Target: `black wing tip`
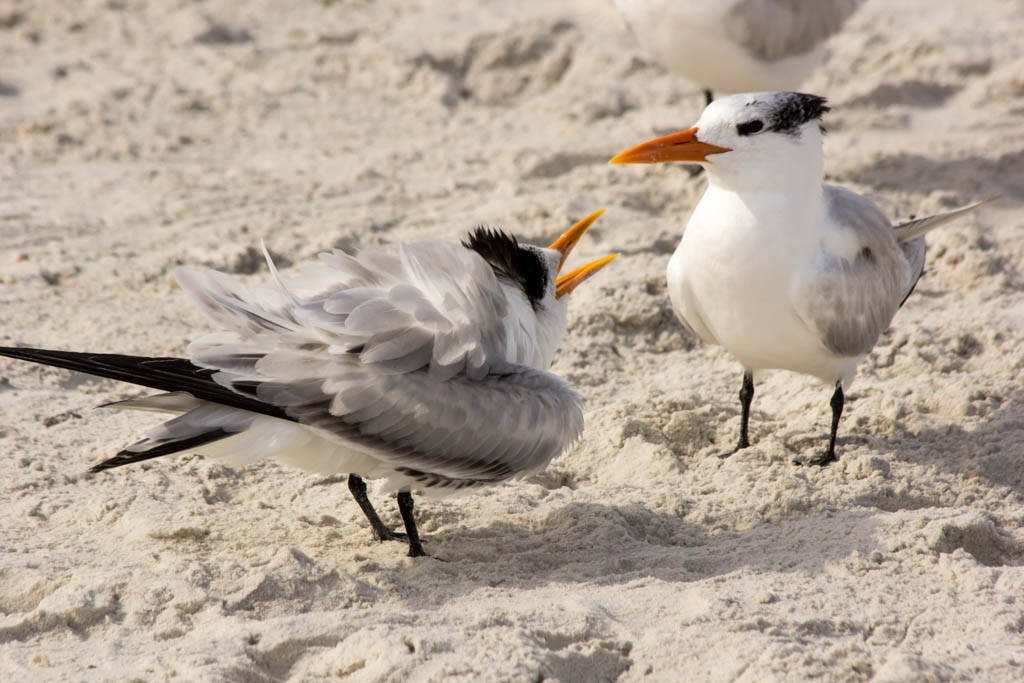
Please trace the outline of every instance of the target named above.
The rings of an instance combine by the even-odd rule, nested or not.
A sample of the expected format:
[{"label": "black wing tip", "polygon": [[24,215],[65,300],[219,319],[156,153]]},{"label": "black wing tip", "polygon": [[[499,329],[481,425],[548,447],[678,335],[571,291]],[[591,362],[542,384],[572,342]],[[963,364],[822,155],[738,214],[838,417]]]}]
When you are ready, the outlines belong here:
[{"label": "black wing tip", "polygon": [[50,353],[44,349],[40,349],[24,346],[25,347],[19,346],[11,347],[7,346],[0,346],[0,356],[4,356],[17,359],[23,359],[27,357],[36,355],[40,353]]},{"label": "black wing tip", "polygon": [[88,469],[88,473],[93,474],[101,472],[157,457],[159,455],[145,455],[141,453],[132,452],[125,449],[120,451],[114,456],[94,465]]},{"label": "black wing tip", "polygon": [[213,378],[217,370],[201,367],[184,358],[139,356],[119,354],[58,351],[44,349],[0,347],[0,354],[22,360],[143,386],[167,392],[185,392],[201,400],[288,420],[292,419],[283,408],[257,400],[254,391],[246,391],[244,387],[237,391],[217,383]]},{"label": "black wing tip", "polygon": [[149,362],[184,360],[167,357],[159,357],[141,356],[113,353],[103,353],[72,351],[21,346],[9,347],[0,347],[0,355],[21,360],[93,374],[87,369],[78,368],[107,363],[126,363],[143,364]]},{"label": "black wing tip", "polygon": [[192,449],[237,434],[218,427],[214,429],[183,439],[160,444],[144,451],[133,451],[126,449],[120,451],[116,455],[89,468],[88,473],[95,473]]},{"label": "black wing tip", "polygon": [[88,473],[94,474],[111,469],[134,463],[147,458],[142,458],[140,453],[135,453],[125,449],[120,451],[114,456],[94,465],[88,469]]}]

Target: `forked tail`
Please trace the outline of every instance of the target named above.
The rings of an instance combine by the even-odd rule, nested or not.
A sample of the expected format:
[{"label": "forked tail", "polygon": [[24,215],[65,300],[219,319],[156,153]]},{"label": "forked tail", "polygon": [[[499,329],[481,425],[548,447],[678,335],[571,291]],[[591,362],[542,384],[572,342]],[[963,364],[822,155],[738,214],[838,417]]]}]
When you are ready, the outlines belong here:
[{"label": "forked tail", "polygon": [[977,209],[982,206],[1000,197],[996,195],[956,209],[896,224],[893,227],[897,241],[901,243],[909,242],[952,220]]}]

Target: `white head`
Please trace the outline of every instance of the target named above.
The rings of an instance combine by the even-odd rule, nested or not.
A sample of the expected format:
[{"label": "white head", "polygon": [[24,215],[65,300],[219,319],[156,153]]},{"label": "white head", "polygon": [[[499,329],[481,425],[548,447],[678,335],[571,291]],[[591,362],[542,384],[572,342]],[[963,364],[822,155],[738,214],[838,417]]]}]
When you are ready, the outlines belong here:
[{"label": "white head", "polygon": [[739,94],[719,99],[709,104],[693,128],[649,141],[622,152],[610,161],[614,164],[656,163],[672,161],[699,163],[705,167],[711,182],[718,182],[736,190],[756,190],[812,182],[820,184],[822,178],[821,117],[828,109],[824,97],[792,92],[762,92]]},{"label": "white head", "polygon": [[581,220],[547,248],[519,243],[513,235],[481,227],[473,231],[464,246],[477,252],[492,268],[509,304],[507,326],[512,337],[509,341],[518,358],[509,359],[547,369],[565,334],[568,296],[578,285],[616,258],[618,254],[602,258],[560,276],[560,271],[572,249],[586,231],[605,210],[600,210]]}]

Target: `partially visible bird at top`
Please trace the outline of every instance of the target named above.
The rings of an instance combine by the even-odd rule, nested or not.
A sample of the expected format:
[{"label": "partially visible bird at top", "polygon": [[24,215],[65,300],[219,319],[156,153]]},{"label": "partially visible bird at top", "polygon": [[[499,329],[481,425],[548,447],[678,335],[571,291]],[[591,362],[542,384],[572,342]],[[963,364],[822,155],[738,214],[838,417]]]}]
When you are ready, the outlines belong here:
[{"label": "partially visible bird at top", "polygon": [[[565,334],[568,294],[617,256],[613,254],[559,276],[568,254],[604,210],[584,218],[547,248],[524,244],[503,230],[478,227],[461,245],[428,240],[366,250],[355,257],[337,249],[284,280],[266,253],[271,281],[251,291],[227,275],[210,269],[179,268],[175,273],[186,294],[217,330],[190,343],[186,359],[69,352],[27,348],[0,348],[0,355],[129,382],[168,392],[109,405],[176,415],[121,452],[91,469],[95,472],[175,453],[197,452],[236,467],[271,457],[285,464],[321,474],[348,473],[349,488],[380,540],[407,540],[410,556],[425,555],[413,514],[412,490],[438,497],[538,472],[579,438],[583,427],[582,398],[565,380],[547,370]],[[406,534],[393,533],[380,519],[368,498],[364,478],[384,478],[388,490],[395,490]]]},{"label": "partially visible bird at top", "polygon": [[641,47],[666,68],[703,87],[706,103],[710,104],[715,94],[770,90],[785,91],[797,89],[823,58],[823,42],[838,31],[864,0],[613,0]]},{"label": "partially visible bird at top", "polygon": [[676,161],[701,164],[707,171],[708,186],[691,215],[667,268],[667,287],[673,307],[683,325],[704,342],[725,347],[743,366],[740,433],[736,451],[749,446],[748,429],[750,408],[754,392],[754,371],[779,368],[813,376],[833,387],[831,427],[827,449],[807,462],[823,466],[836,460],[835,444],[845,394],[859,366],[921,278],[925,262],[925,233],[989,201],[893,225],[870,199],[840,187],[824,183],[821,117],[829,110],[823,97],[793,92],[759,92],[724,97],[709,104],[693,128],[636,145],[612,158],[612,164],[649,164]]}]

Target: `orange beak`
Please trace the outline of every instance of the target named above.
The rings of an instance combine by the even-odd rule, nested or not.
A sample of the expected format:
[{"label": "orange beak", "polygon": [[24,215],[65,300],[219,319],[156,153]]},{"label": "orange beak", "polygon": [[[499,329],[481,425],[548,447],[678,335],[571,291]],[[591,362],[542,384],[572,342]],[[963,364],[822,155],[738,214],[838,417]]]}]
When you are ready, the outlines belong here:
[{"label": "orange beak", "polygon": [[653,139],[621,152],[610,160],[610,164],[650,164],[674,161],[700,163],[708,162],[709,155],[727,152],[731,149],[703,142],[697,138],[697,128],[695,127],[681,132]]},{"label": "orange beak", "polygon": [[558,270],[560,271],[572,250],[585,233],[600,217],[607,209],[601,209],[592,213],[579,221],[551,244],[548,248],[554,250],[560,251],[562,255]]},{"label": "orange beak", "polygon": [[572,292],[579,284],[588,279],[609,263],[616,259],[620,255],[616,253],[602,258],[580,267],[566,274],[559,277],[556,281],[556,298],[560,298]]},{"label": "orange beak", "polygon": [[[587,216],[578,222],[551,244],[548,248],[554,250],[558,250],[562,255],[557,271],[560,272],[569,254],[585,233],[606,210],[600,209]],[[592,276],[610,262],[617,258],[618,254],[613,254],[585,265],[557,278],[556,283],[556,298],[560,298],[570,293],[581,283]]]}]

